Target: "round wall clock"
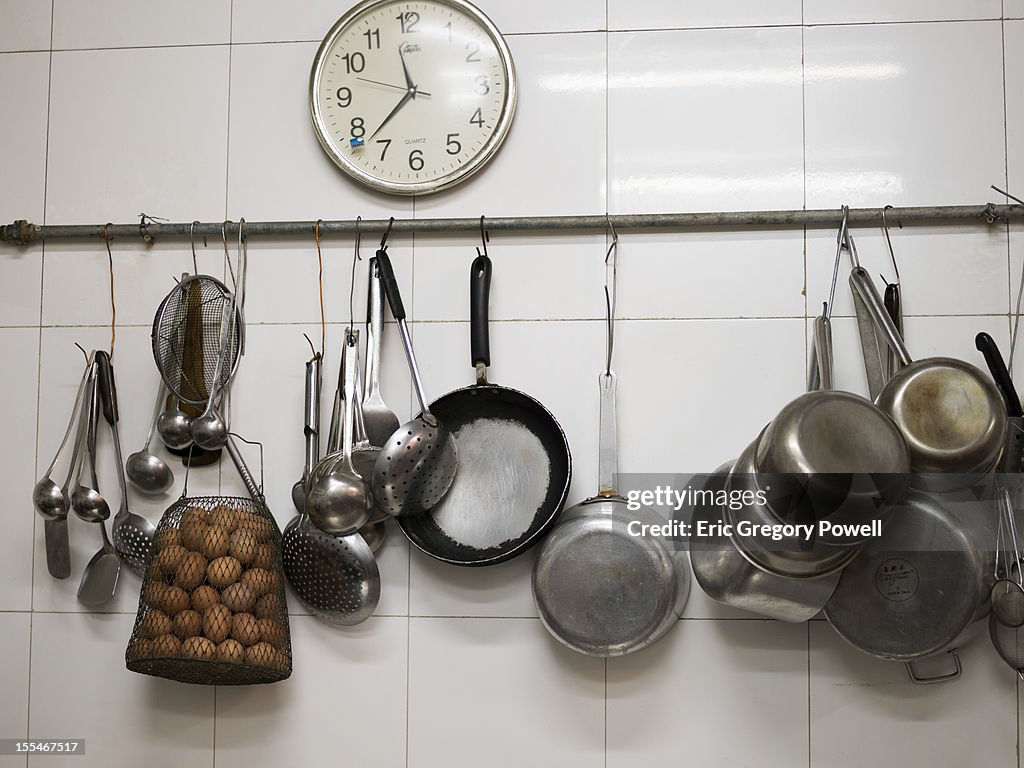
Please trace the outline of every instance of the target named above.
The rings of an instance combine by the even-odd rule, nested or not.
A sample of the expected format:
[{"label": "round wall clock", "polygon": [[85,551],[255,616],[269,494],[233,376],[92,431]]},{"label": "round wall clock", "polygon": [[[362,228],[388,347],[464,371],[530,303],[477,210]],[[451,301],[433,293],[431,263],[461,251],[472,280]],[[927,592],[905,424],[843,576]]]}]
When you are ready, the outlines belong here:
[{"label": "round wall clock", "polygon": [[313,125],[320,143],[333,162],[353,179],[375,190],[400,194],[425,194],[447,188],[469,177],[492,159],[509,131],[516,104],[515,72],[508,46],[492,22],[466,0],[366,0],[350,10],[335,24],[321,44],[313,64],[310,81],[310,106]]}]

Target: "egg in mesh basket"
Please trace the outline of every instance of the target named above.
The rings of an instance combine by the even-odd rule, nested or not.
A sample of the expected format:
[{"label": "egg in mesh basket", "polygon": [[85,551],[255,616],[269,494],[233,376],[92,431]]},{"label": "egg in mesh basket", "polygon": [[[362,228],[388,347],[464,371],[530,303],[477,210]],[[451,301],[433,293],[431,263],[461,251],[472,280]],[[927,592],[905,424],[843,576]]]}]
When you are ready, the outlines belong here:
[{"label": "egg in mesh basket", "polygon": [[182,497],[165,512],[157,529],[152,552],[144,577],[136,621],[125,655],[128,670],[193,684],[216,685],[239,685],[273,683],[290,677],[292,666],[290,635],[281,561],[281,532],[264,503],[241,497]]}]

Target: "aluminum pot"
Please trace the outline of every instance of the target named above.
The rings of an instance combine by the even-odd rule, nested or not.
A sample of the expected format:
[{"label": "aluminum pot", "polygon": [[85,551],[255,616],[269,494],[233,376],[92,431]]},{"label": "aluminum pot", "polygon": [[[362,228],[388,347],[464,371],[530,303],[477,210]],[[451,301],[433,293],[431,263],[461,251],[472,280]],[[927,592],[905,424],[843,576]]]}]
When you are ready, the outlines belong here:
[{"label": "aluminum pot", "polygon": [[865,270],[857,266],[850,274],[850,284],[885,340],[904,366],[884,386],[877,398],[877,405],[890,416],[906,438],[911,454],[912,483],[915,487],[932,492],[946,493],[969,487],[997,466],[1003,453],[1007,427],[1006,409],[998,390],[990,378],[976,367],[958,359],[936,357],[913,361],[893,321],[885,311],[876,288]]},{"label": "aluminum pot", "polygon": [[[690,559],[697,582],[708,596],[719,602],[767,617],[794,623],[807,621],[819,612],[829,600],[839,581],[840,573],[836,571],[816,578],[791,578],[771,573],[751,560],[731,535],[690,536]],[[695,505],[690,522],[694,533],[701,521],[709,523],[722,522],[728,518],[720,505],[713,503]],[[726,489],[728,474],[732,467],[731,461],[709,476],[702,490],[716,492]]]},{"label": "aluminum pot", "polygon": [[[902,498],[909,482],[910,454],[906,441],[891,418],[870,401],[852,393],[832,389],[832,352],[829,320],[819,316],[815,322],[813,369],[819,371],[811,383],[820,382],[821,389],[807,392],[786,405],[765,429],[757,442],[753,464],[762,488],[766,491],[769,506],[783,522],[815,522],[825,519],[837,522],[858,524],[880,518],[880,512],[886,505]],[[821,543],[845,546],[858,544],[864,537],[829,534],[819,537]]]},{"label": "aluminum pot", "polygon": [[[937,496],[912,492],[897,510],[879,538],[866,543],[857,559],[845,568],[835,591],[823,613],[841,637],[865,653],[881,659],[910,663],[953,651],[984,628],[990,608],[990,595],[994,578],[995,514],[991,490],[986,488],[980,501],[975,490]],[[960,662],[954,658],[957,670],[940,678],[920,678],[908,665],[908,670],[916,682],[932,682],[957,676]]]},{"label": "aluminum pot", "polygon": [[[798,535],[775,540],[771,536],[747,533],[743,525],[772,526],[795,522],[776,513],[769,503],[755,502],[739,505],[739,509],[724,509],[727,518],[735,530],[734,539],[739,549],[750,562],[769,573],[788,578],[813,579],[835,573],[847,565],[858,553],[859,543],[842,546],[824,542],[815,537],[808,541]],[[747,493],[748,497],[766,497],[771,491],[761,485],[755,461],[758,445],[764,434],[763,430],[758,438],[744,449],[728,476],[727,489],[730,493]],[[803,520],[796,522],[807,523],[812,521]]]}]

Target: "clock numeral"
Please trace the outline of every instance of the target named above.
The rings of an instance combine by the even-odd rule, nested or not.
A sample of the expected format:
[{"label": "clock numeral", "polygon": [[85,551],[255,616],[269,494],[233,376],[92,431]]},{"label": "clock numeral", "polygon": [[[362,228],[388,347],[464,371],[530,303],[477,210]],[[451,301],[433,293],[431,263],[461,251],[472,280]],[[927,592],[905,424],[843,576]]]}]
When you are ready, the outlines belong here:
[{"label": "clock numeral", "polygon": [[487,95],[490,91],[490,86],[489,77],[482,75],[476,77],[474,82],[476,83],[475,93],[478,95]]},{"label": "clock numeral", "polygon": [[365,134],[365,130],[364,119],[361,117],[354,117],[351,121],[351,138],[362,138]]},{"label": "clock numeral", "polygon": [[458,155],[462,150],[462,145],[457,139],[459,135],[458,133],[447,134],[446,143],[446,152],[450,155]]},{"label": "clock numeral", "polygon": [[448,32],[448,41],[450,44],[453,40],[452,35],[452,24],[453,23],[449,22],[443,26]]},{"label": "clock numeral", "polygon": [[363,35],[367,38],[368,46],[368,50],[371,50],[375,48],[380,49],[380,28],[374,28],[376,29],[364,31]]},{"label": "clock numeral", "polygon": [[363,54],[358,52],[344,54],[341,58],[345,65],[347,73],[357,72],[362,72],[365,67],[365,58]]},{"label": "clock numeral", "polygon": [[484,128],[484,120],[482,116],[481,109],[477,108],[473,114],[469,121],[470,124],[474,124],[480,128]]},{"label": "clock numeral", "polygon": [[468,63],[477,62],[481,61],[478,55],[480,49],[480,45],[472,41],[467,42],[465,47],[469,52],[464,60]]},{"label": "clock numeral", "polygon": [[420,22],[420,16],[417,12],[412,11],[408,12],[402,13],[395,17],[400,22],[402,35],[416,31],[415,26]]},{"label": "clock numeral", "polygon": [[377,140],[376,143],[384,145],[381,152],[380,156],[380,160],[383,161],[389,148],[392,141],[391,139],[385,139],[383,140]]},{"label": "clock numeral", "polygon": [[424,165],[423,155],[422,151],[418,149],[415,149],[410,152],[408,160],[409,166],[413,171],[419,171],[423,169]]},{"label": "clock numeral", "polygon": [[338,107],[345,108],[349,107],[352,101],[352,95],[351,90],[347,87],[342,87],[337,90],[336,95],[338,102]]}]

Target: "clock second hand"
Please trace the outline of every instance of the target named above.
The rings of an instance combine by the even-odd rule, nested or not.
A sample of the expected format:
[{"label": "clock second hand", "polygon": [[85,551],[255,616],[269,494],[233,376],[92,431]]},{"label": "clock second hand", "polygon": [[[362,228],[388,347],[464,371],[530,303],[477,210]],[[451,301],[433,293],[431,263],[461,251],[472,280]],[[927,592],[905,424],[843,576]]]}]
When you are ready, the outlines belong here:
[{"label": "clock second hand", "polygon": [[[381,86],[398,90],[407,91],[407,87],[383,82],[357,76],[355,79],[365,82]],[[428,97],[432,95],[431,93],[417,89],[416,90],[416,96],[423,96]]]}]

